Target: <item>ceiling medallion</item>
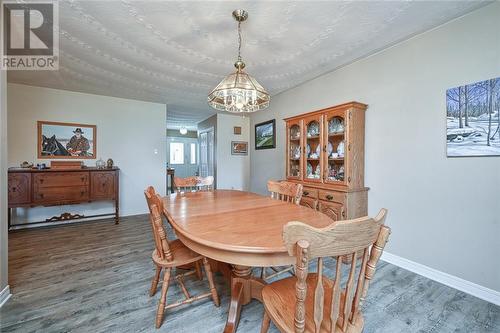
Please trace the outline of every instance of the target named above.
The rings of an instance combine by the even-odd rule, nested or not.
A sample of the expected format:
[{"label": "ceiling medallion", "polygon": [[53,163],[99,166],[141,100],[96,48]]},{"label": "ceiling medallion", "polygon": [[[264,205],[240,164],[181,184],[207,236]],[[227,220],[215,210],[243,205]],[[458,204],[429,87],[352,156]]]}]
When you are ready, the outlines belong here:
[{"label": "ceiling medallion", "polygon": [[237,71],[230,74],[217,85],[208,96],[208,104],[215,109],[221,111],[225,111],[235,113],[245,113],[258,111],[269,107],[270,97],[266,90],[252,77],[247,73],[243,71],[245,64],[242,60],[241,55],[241,23],[245,21],[248,17],[248,13],[244,10],[235,10],[232,14],[234,19],[238,22],[238,58],[234,65]]}]

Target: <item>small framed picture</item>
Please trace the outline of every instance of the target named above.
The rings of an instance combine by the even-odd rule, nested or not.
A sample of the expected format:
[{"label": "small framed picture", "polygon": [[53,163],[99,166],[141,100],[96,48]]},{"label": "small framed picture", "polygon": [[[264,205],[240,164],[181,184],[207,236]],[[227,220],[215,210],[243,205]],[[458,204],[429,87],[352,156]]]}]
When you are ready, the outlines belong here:
[{"label": "small framed picture", "polygon": [[231,154],[234,155],[248,155],[248,142],[238,141],[232,141],[231,144]]},{"label": "small framed picture", "polygon": [[42,121],[37,121],[38,133],[37,148],[39,159],[96,159],[96,125]]},{"label": "small framed picture", "polygon": [[237,135],[241,135],[242,129],[240,126],[234,126],[234,134]]},{"label": "small framed picture", "polygon": [[276,128],[275,119],[273,119],[268,121],[260,123],[255,125],[255,150],[268,149],[272,149],[276,147]]}]

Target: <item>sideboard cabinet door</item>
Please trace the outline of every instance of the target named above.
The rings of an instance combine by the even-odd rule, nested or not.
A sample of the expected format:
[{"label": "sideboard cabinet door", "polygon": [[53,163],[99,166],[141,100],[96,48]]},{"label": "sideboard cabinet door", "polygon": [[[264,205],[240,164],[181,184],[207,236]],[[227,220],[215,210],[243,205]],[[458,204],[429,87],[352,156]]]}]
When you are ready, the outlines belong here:
[{"label": "sideboard cabinet door", "polygon": [[31,173],[9,173],[8,178],[8,203],[9,207],[18,205],[29,204],[31,200]]},{"label": "sideboard cabinet door", "polygon": [[115,198],[116,175],[114,171],[103,171],[101,172],[91,172],[91,193],[90,200],[114,200]]}]

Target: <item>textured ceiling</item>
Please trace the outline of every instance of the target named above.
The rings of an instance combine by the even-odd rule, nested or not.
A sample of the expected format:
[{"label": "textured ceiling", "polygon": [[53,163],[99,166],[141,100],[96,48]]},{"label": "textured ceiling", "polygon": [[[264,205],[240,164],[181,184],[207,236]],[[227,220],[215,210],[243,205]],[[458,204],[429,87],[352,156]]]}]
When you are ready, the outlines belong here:
[{"label": "textured ceiling", "polygon": [[469,12],[488,3],[477,1],[258,1],[235,2],[225,1],[183,2],[160,1],[83,1],[61,0],[60,5],[60,70],[56,72],[45,71],[35,72],[27,71],[9,72],[9,82],[20,83],[164,103],[168,105],[168,128],[177,128],[184,125],[190,127],[214,113],[206,103],[207,94],[226,75],[232,70],[237,47],[236,25],[231,16],[232,9],[243,8],[249,12],[249,19],[242,25],[243,33],[242,54],[249,72],[273,95],[381,49]]}]

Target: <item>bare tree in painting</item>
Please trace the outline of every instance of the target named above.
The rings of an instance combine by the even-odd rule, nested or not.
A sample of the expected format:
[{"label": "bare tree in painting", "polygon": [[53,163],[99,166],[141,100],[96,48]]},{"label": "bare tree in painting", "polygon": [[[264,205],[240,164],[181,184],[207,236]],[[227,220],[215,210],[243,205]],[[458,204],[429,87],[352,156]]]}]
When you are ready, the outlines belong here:
[{"label": "bare tree in painting", "polygon": [[469,99],[468,95],[469,87],[467,84],[465,87],[464,85],[464,108],[465,126],[468,127],[469,127],[468,116],[468,109]]}]

